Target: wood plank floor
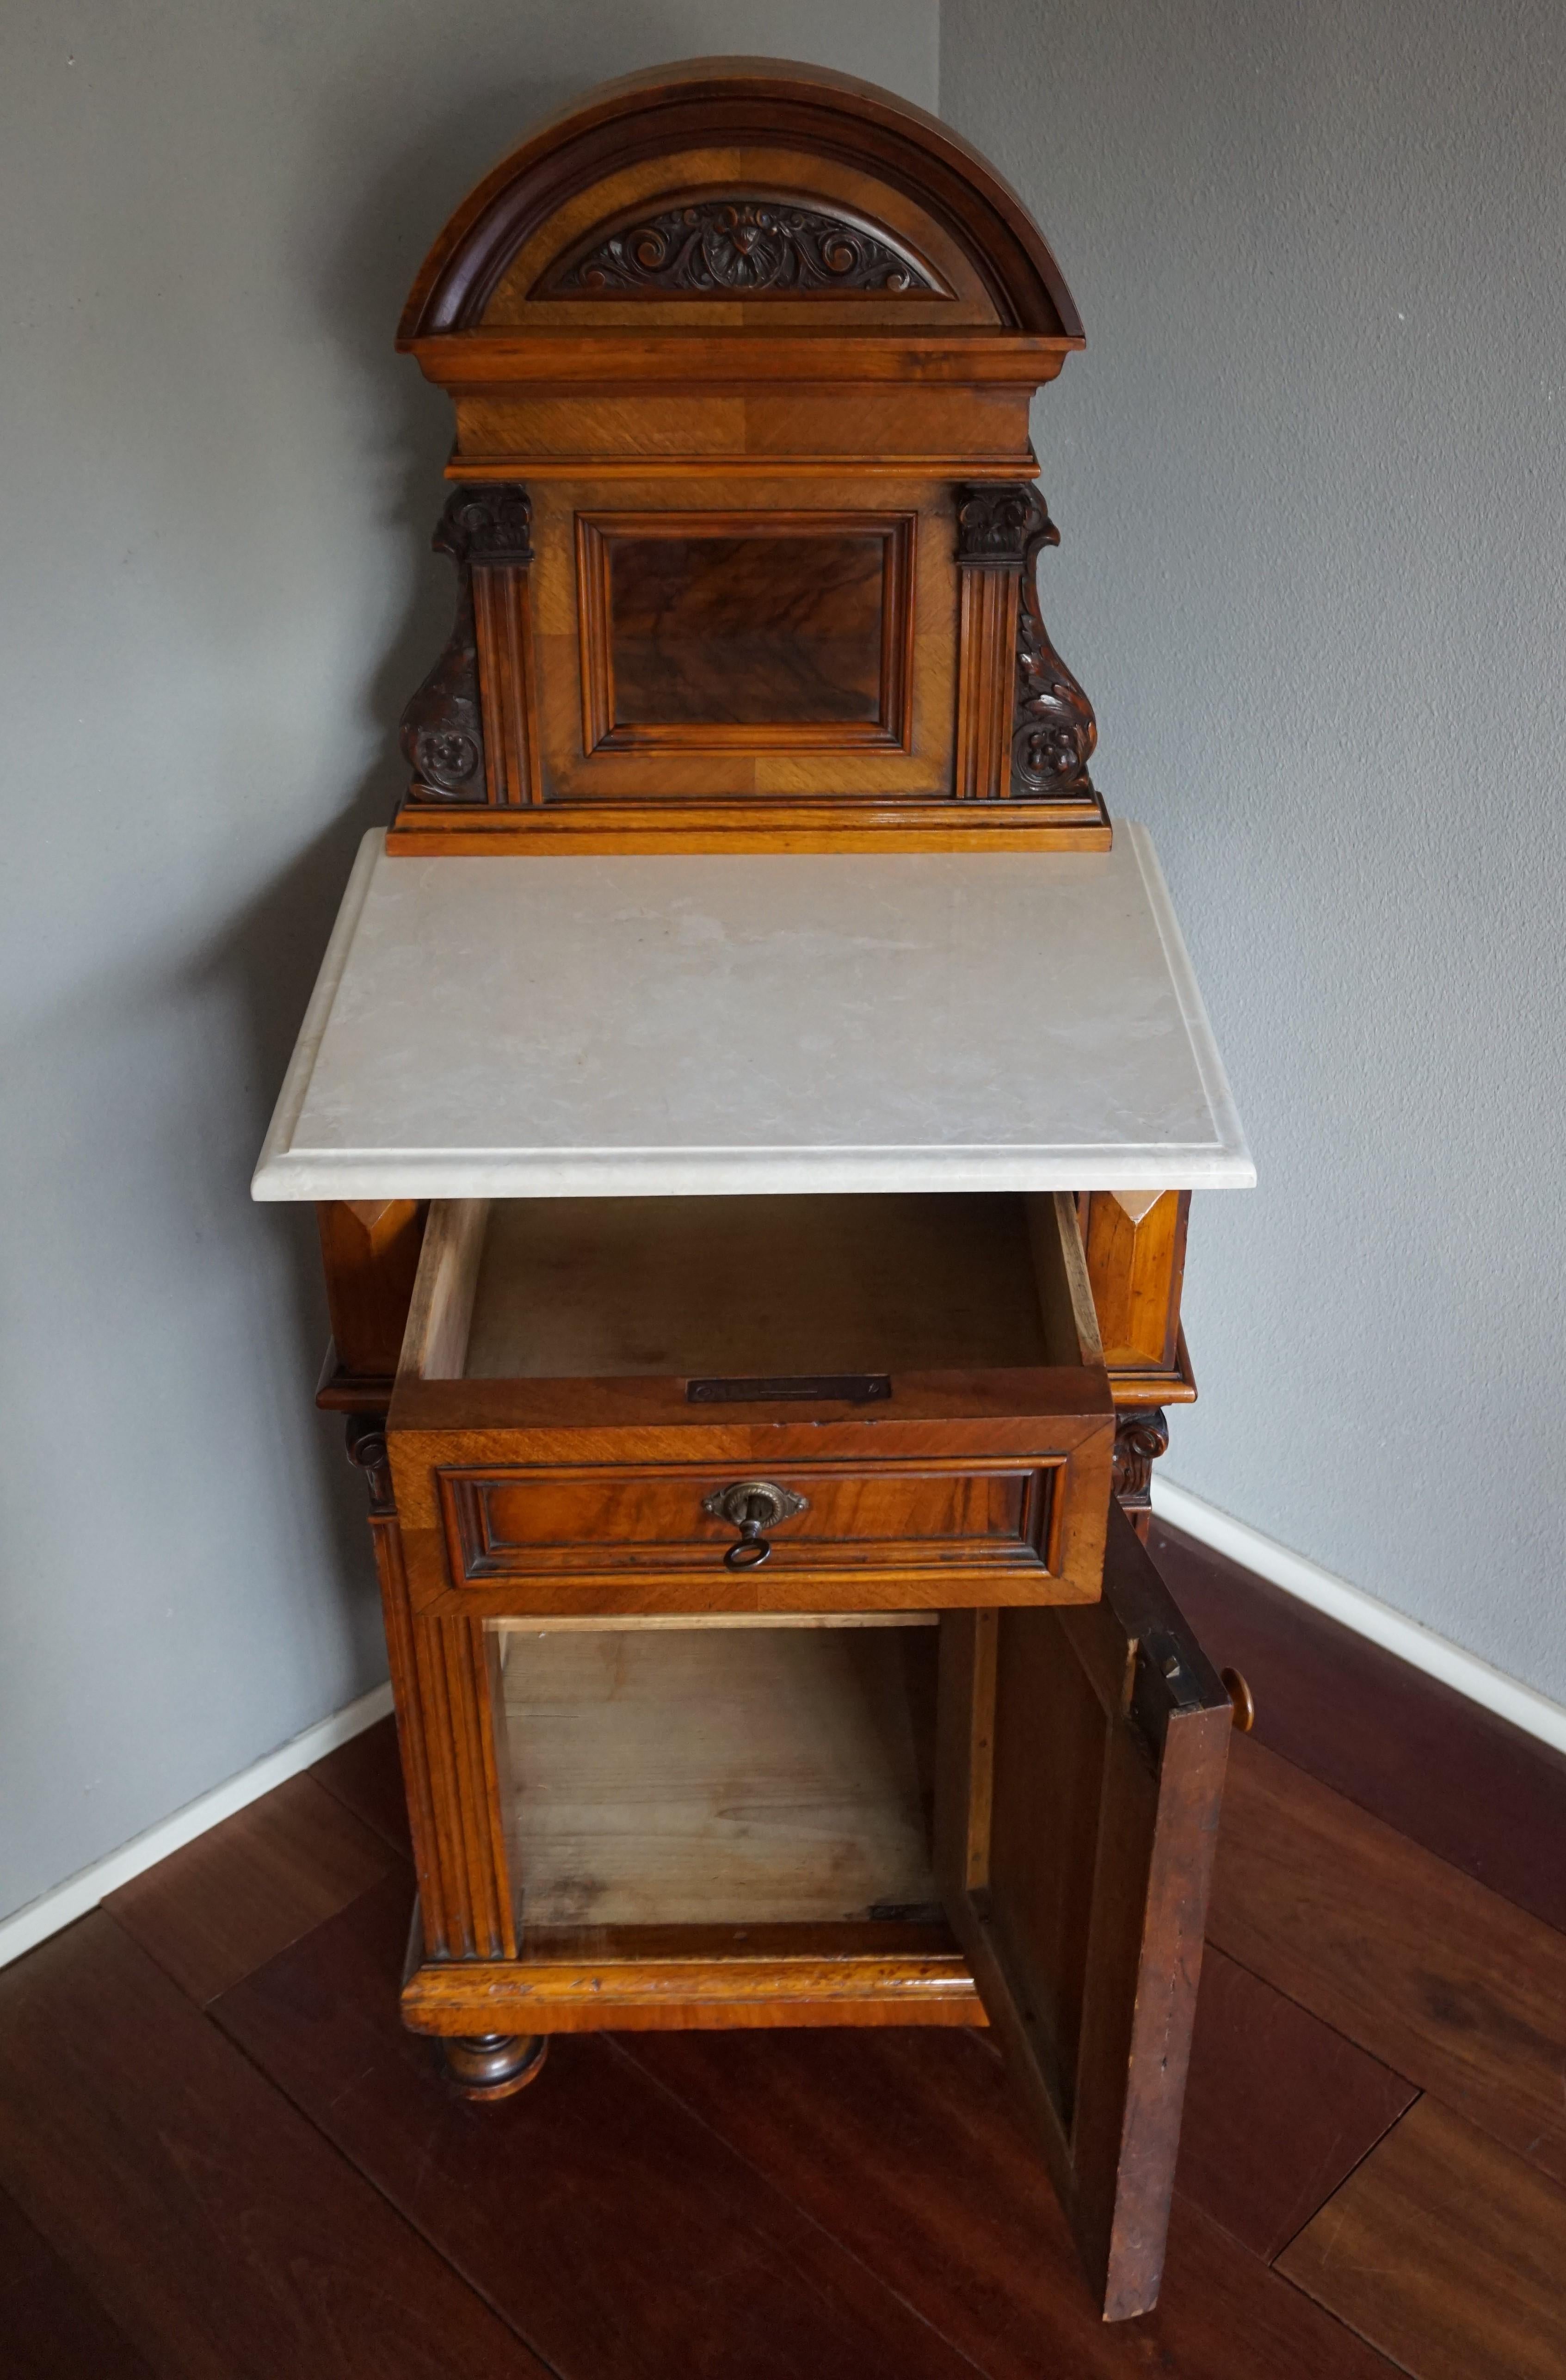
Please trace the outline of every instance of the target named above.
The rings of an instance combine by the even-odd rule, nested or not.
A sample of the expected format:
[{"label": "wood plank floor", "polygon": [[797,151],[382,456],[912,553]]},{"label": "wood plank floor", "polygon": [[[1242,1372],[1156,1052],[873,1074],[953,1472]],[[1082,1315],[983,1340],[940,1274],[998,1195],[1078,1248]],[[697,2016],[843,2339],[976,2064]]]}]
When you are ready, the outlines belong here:
[{"label": "wood plank floor", "polygon": [[1184,2380],[1558,2380],[1566,2371],[1566,1765],[1243,1573],[1160,1531],[1158,1557],[1215,1658],[1245,1667],[1258,1695],[1257,1737],[1234,1745],[1163,2296],[1155,2314],[1108,2327],[1096,2320],[1042,2168],[1012,2116],[996,2052],[979,2033],[827,2031],[563,2037],[538,2086],[489,2108],[455,2100],[395,2007],[412,1888],[389,1721],[215,1829],[0,1975],[0,2369],[9,2380],[200,2380],[553,2374],[562,2380],[1060,2380],[1156,2373]]}]

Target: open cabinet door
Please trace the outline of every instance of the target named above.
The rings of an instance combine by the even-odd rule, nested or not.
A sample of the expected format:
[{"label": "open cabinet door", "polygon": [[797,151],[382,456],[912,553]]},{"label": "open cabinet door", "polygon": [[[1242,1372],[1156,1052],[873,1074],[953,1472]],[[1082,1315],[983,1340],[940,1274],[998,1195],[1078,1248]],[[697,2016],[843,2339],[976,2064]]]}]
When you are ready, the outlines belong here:
[{"label": "open cabinet door", "polygon": [[1101,1602],[1090,1606],[949,1612],[942,1615],[936,1831],[938,1871],[949,1912],[1017,2089],[1038,2131],[1106,2320],[1134,2316],[1153,2307],[1159,2284],[1232,1715],[1229,1698],[1120,1508],[1111,1503]]}]

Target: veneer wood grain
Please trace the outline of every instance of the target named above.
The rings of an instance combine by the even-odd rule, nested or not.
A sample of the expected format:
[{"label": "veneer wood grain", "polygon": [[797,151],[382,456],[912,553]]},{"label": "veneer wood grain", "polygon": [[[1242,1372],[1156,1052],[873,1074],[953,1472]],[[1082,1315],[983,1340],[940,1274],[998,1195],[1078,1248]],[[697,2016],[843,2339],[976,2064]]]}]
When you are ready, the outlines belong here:
[{"label": "veneer wood grain", "polygon": [[1110,2319],[1128,2319],[1152,2307],[1158,2297],[1232,1716],[1228,1695],[1184,1627],[1124,1514],[1111,1506],[1101,1600],[1077,1611],[947,1613],[942,1621],[937,1755],[936,1867],[952,1922],[1080,2244],[1090,2286]]},{"label": "veneer wood grain", "polygon": [[1009,850],[1023,852],[1104,851],[1111,847],[1110,823],[1080,825],[1070,803],[995,804],[982,812],[978,804],[856,797],[851,808],[802,795],[773,798],[759,795],[720,803],[616,800],[611,823],[594,804],[545,803],[526,811],[405,807],[388,833],[387,850],[404,857],[475,857],[521,849],[517,820],[525,820],[528,852],[595,856],[610,854],[871,854],[884,851],[941,853]]},{"label": "veneer wood grain", "polygon": [[913,624],[908,564],[914,516],[703,512],[577,516],[576,526],[584,638],[584,749],[642,745],[694,752],[732,747],[802,751],[910,744],[906,665]]},{"label": "veneer wood grain", "polygon": [[1400,2121],[1280,2259],[1279,2269],[1419,2380],[1556,2380],[1566,2368],[1566,2195],[1531,2166],[1426,2095]]},{"label": "veneer wood grain", "polygon": [[407,1922],[407,1893],[389,1880],[219,2002],[216,2021],[451,2264],[568,2380],[688,2380],[696,2374],[764,2380],[857,2380],[885,2372],[920,2380],[973,2380],[965,2359],[775,2187],[597,2034],[555,2040],[544,2082],[513,2099],[478,2109],[451,2095],[431,2046],[403,2031],[389,1982],[399,1967]]},{"label": "veneer wood grain", "polygon": [[1418,2095],[1414,2086],[1209,1945],[1204,1957],[1175,2186],[1266,2262],[1275,2257]]},{"label": "veneer wood grain", "polygon": [[545,2369],[370,2185],[355,2173],[105,1913],[98,1911],[0,1975],[0,2182],[162,2380],[449,2380],[454,2370],[483,2374],[486,2380],[542,2380]]},{"label": "veneer wood grain", "polygon": [[301,1774],[225,1821],[107,1897],[103,1905],[118,1924],[200,2004],[212,1998],[377,1882],[397,1862],[389,1846],[310,1776]]},{"label": "veneer wood grain", "polygon": [[1208,1918],[1208,1938],[1238,1961],[1558,2180],[1566,2182],[1566,1939],[1249,1739],[1234,1741]]},{"label": "veneer wood grain", "polygon": [[1108,1366],[1116,1373],[1166,1375],[1174,1370],[1178,1353],[1179,1318],[1190,1200],[1189,1191],[1161,1193],[1087,1193],[1079,1202],[1086,1264],[1093,1285]]},{"label": "veneer wood grain", "polygon": [[1392,2367],[1282,2281],[1190,2202],[1177,2197],[1158,2311],[1126,2323],[1104,2323],[1081,2281],[1076,2248],[1037,2153],[1016,2119],[1002,2061],[978,2034],[887,2031],[849,2037],[836,2033],[749,2035],[641,2034],[618,2040],[619,2054],[696,2115],[956,2346],[989,2380],[1092,2379],[1152,2372],[1177,2380],[1387,2380]]},{"label": "veneer wood grain", "polygon": [[[897,1920],[749,1928],[618,1927],[564,1929],[565,1941],[546,1935],[533,1955],[509,1961],[430,1961],[410,1975],[400,1999],[405,2024],[421,2033],[460,2037],[498,2027],[511,2034],[830,2026],[982,2025],[987,2020],[968,1967],[945,1927]],[[679,1933],[695,1940],[671,1947]]]},{"label": "veneer wood grain", "polygon": [[5,2192],[0,2192],[0,2357],[8,2380],[153,2380],[152,2367],[107,2317],[94,2297]]},{"label": "veneer wood grain", "polygon": [[375,1384],[374,1392],[386,1396],[396,1366],[424,1229],[426,1206],[415,1200],[321,1201],[316,1208],[333,1339],[334,1357],[317,1401],[335,1407]]},{"label": "veneer wood grain", "polygon": [[1216,1662],[1243,1670],[1257,1699],[1256,1739],[1448,1862],[1558,1929],[1566,1931],[1566,1757],[1391,1654],[1157,1519],[1148,1544],[1170,1588]]}]

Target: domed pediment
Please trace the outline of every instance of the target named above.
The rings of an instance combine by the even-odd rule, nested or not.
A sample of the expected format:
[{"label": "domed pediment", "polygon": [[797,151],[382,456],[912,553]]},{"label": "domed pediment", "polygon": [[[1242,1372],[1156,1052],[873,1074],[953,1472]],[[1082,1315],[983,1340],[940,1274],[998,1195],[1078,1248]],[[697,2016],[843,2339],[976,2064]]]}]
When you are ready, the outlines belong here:
[{"label": "domed pediment", "polygon": [[1074,305],[1048,246],[1015,193],[946,126],[891,92],[826,70],[771,60],[715,59],[609,83],[541,128],[487,176],[446,225],[421,269],[400,326],[403,346],[451,334],[582,324],[589,309],[609,328],[625,310],[669,307],[676,322],[718,307],[732,325],[734,307],[851,307],[863,328],[981,328],[1079,346],[1083,334]]}]

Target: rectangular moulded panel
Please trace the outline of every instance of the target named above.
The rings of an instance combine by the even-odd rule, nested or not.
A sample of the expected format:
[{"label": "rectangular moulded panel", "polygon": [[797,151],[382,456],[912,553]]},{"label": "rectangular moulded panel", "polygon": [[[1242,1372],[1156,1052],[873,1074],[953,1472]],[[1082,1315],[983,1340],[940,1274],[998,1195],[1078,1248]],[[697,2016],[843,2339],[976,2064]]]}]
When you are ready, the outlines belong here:
[{"label": "rectangular moulded panel", "polygon": [[[704,1579],[734,1536],[734,1527],[706,1508],[732,1481],[732,1468],[619,1465],[612,1469],[517,1469],[497,1475],[443,1474],[446,1528],[454,1578],[478,1583],[550,1574],[697,1571]],[[844,1465],[831,1469],[796,1462],[774,1466],[783,1488],[805,1507],[777,1526],[771,1559],[781,1570],[892,1565],[899,1569],[986,1565],[1039,1572],[1050,1568],[1049,1536],[1053,1466]]]},{"label": "rectangular moulded panel", "polygon": [[579,514],[577,530],[584,750],[788,753],[884,747],[906,751],[911,731],[909,660],[914,516],[710,512]]},{"label": "rectangular moulded panel", "polygon": [[889,478],[880,480],[659,477],[651,456],[643,479],[530,480],[533,556],[529,579],[539,713],[542,818],[552,834],[589,831],[588,809],[629,832],[649,805],[666,833],[676,817],[697,831],[713,803],[736,832],[751,809],[772,801],[840,804],[950,800],[956,712],[955,504],[950,485]]}]

